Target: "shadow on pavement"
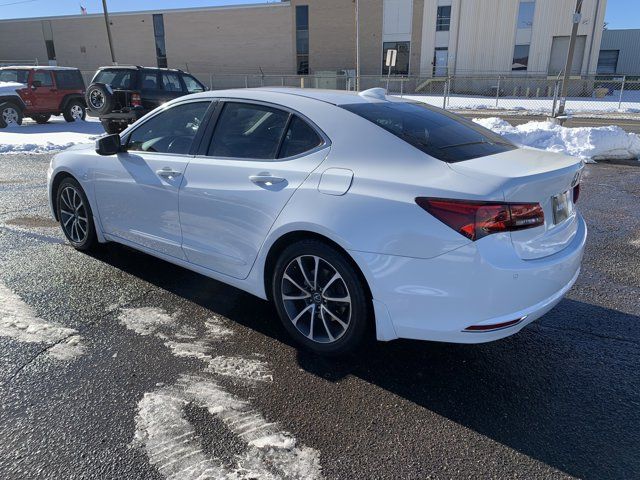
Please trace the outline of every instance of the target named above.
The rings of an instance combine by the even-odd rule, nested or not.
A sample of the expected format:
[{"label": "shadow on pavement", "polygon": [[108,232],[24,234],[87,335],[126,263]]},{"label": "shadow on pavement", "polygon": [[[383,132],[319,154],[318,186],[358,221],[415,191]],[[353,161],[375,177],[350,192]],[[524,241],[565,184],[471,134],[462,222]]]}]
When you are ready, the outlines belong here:
[{"label": "shadow on pavement", "polygon": [[[514,337],[487,344],[465,345],[407,341],[384,343],[368,342],[358,354],[338,360],[327,360],[302,351],[298,353],[299,367],[329,381],[338,381],[348,376],[354,376],[378,386],[535,459],[571,475],[592,479],[637,477],[640,471],[640,377],[638,369],[640,354],[640,317],[574,300],[565,299],[552,311]],[[231,287],[124,247],[109,245],[107,254],[97,255],[98,259],[287,345],[292,345],[270,304]],[[593,319],[625,331],[619,338],[601,334],[594,327]]]}]

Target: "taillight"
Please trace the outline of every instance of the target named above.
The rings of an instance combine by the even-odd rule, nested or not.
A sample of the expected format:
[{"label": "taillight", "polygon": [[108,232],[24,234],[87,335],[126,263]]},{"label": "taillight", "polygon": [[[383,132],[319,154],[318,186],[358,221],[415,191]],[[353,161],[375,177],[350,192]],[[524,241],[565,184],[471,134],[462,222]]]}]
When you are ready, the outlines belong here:
[{"label": "taillight", "polygon": [[573,191],[573,201],[574,205],[578,201],[580,194],[580,184],[578,184],[574,186]]},{"label": "taillight", "polygon": [[133,107],[137,107],[142,106],[141,98],[140,94],[136,93],[133,93],[131,97],[131,103]]},{"label": "taillight", "polygon": [[544,213],[539,203],[511,203],[487,202],[418,197],[416,203],[432,215],[450,227],[473,241],[478,240],[493,233],[515,231],[544,225]]}]

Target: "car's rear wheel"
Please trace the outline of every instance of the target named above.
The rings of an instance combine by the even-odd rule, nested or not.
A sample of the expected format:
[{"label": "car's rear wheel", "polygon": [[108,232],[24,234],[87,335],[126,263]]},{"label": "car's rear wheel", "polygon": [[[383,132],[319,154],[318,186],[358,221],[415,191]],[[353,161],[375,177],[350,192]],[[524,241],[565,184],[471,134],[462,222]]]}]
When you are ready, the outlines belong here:
[{"label": "car's rear wheel", "polygon": [[50,114],[44,114],[40,115],[36,115],[32,116],[32,118],[36,123],[41,124],[45,124],[50,120],[51,116]]},{"label": "car's rear wheel", "polygon": [[289,246],[282,252],[275,266],[272,284],[272,296],[284,326],[294,339],[308,349],[323,355],[341,355],[354,351],[362,341],[365,335],[371,309],[366,287],[360,275],[343,254],[326,244],[316,240],[303,240]]},{"label": "car's rear wheel", "polygon": [[117,134],[121,132],[126,128],[126,124],[123,124],[119,122],[116,122],[108,120],[101,120],[102,125],[106,133],[111,134]]},{"label": "car's rear wheel", "polygon": [[85,120],[86,116],[86,109],[83,103],[79,100],[71,100],[64,109],[63,114],[64,119],[68,122],[74,122],[78,120]]},{"label": "car's rear wheel", "polygon": [[22,110],[16,104],[9,102],[4,103],[0,104],[0,128],[5,128],[8,126],[22,125],[23,117]]},{"label": "car's rear wheel", "polygon": [[75,179],[69,177],[62,180],[58,187],[56,198],[58,217],[61,227],[65,236],[74,248],[82,251],[86,251],[94,249],[98,243],[91,209],[87,198],[81,186]]}]

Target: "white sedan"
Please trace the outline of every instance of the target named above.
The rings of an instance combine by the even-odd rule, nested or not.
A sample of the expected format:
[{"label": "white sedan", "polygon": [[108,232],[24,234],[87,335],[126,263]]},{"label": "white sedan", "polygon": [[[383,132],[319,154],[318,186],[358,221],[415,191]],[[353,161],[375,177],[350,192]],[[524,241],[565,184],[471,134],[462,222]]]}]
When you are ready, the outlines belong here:
[{"label": "white sedan", "polygon": [[579,159],[515,146],[482,127],[440,109],[385,96],[381,88],[358,93],[274,88],[218,91],[181,97],[150,113],[120,134],[101,137],[94,146],[78,146],[55,156],[47,176],[51,209],[72,246],[85,251],[105,242],[119,242],[274,302],[285,328],[301,345],[322,354],[341,354],[353,350],[371,328],[380,341],[402,338],[468,343],[486,342],[512,335],[556,305],[578,277],[587,232],[585,222],[575,208],[583,164]]}]

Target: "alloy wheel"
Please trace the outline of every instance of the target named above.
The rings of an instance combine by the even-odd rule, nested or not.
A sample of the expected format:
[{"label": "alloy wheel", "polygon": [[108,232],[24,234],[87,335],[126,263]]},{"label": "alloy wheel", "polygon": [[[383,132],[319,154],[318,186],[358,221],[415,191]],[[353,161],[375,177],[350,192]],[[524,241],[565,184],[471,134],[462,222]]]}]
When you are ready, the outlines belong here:
[{"label": "alloy wheel", "polygon": [[89,230],[87,210],[80,193],[73,186],[67,186],[62,191],[60,195],[60,214],[62,226],[68,238],[73,242],[79,244],[85,242],[89,234]]},{"label": "alloy wheel", "polygon": [[352,310],[351,298],[347,284],[336,268],[323,258],[312,255],[303,255],[295,258],[290,262],[284,271],[281,284],[282,300],[289,319],[298,331],[307,338],[318,343],[332,343],[340,339],[346,332],[350,325]]},{"label": "alloy wheel", "polygon": [[83,109],[79,104],[78,106],[77,104],[72,106],[70,110],[71,116],[74,120],[82,119],[83,115]]},{"label": "alloy wheel", "polygon": [[19,116],[18,112],[15,108],[11,107],[7,107],[2,110],[2,118],[7,125],[18,125]]},{"label": "alloy wheel", "polygon": [[91,105],[94,109],[100,109],[104,104],[104,100],[105,102],[104,96],[101,91],[97,90],[93,90],[90,94],[89,96],[89,100]]}]

